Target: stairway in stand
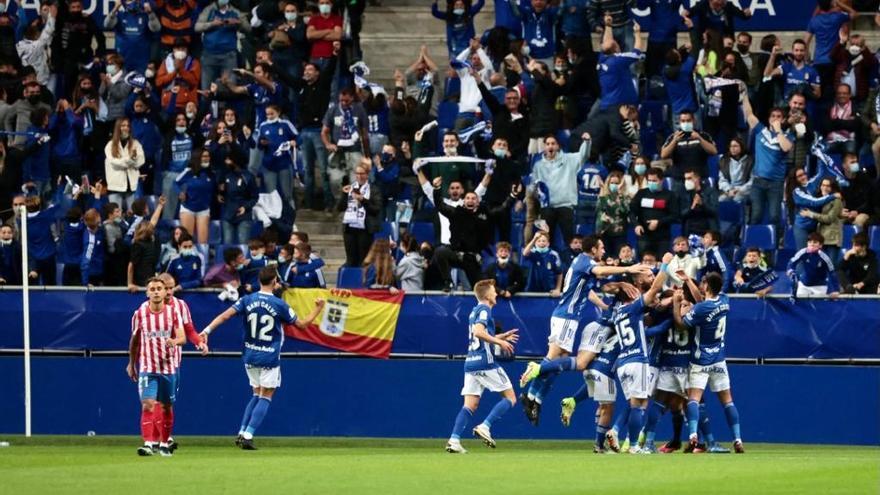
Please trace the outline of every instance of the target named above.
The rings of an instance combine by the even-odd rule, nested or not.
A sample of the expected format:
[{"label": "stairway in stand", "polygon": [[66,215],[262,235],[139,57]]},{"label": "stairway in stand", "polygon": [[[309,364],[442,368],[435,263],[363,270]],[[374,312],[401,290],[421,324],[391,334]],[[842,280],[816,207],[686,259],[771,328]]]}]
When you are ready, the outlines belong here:
[{"label": "stairway in stand", "polygon": [[322,257],[325,263],[323,270],[327,287],[335,287],[339,267],[345,263],[345,255],[342,231],[341,216],[336,213],[330,214],[322,211],[300,210],[297,214],[295,226],[297,231],[307,232],[309,236],[309,243],[315,253]]}]

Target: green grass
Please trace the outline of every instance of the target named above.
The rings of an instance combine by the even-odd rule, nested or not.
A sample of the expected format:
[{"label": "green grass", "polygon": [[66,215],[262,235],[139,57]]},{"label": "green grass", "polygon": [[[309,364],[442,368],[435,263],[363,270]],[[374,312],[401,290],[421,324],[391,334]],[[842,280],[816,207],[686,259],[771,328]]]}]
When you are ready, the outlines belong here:
[{"label": "green grass", "polygon": [[878,493],[880,482],[880,449],[863,447],[749,444],[745,455],[689,455],[679,454],[644,456],[614,455],[592,455],[590,442],[499,440],[499,448],[491,451],[474,440],[465,440],[468,455],[450,455],[443,451],[445,440],[332,439],[326,438],[258,438],[259,451],[245,452],[234,448],[231,438],[180,437],[181,448],[173,458],[140,458],[134,453],[140,441],[134,437],[46,437],[27,439],[21,437],[1,438],[12,442],[12,447],[0,448],[0,494],[116,493],[133,494],[197,493],[288,494],[339,493],[350,495],[368,493],[421,495],[426,493],[551,494],[637,493],[764,494],[845,494]]}]

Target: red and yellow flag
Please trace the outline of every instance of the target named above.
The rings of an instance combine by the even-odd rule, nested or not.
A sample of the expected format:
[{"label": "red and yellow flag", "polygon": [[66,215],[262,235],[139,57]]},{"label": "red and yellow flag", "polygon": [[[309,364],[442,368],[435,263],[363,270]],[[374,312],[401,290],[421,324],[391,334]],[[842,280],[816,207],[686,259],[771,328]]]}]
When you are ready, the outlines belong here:
[{"label": "red and yellow flag", "polygon": [[400,309],[403,299],[403,293],[392,294],[384,290],[310,289],[289,289],[283,293],[283,299],[293,308],[297,315],[305,315],[313,311],[315,299],[325,299],[327,302],[319,317],[304,330],[294,329],[293,336],[298,339],[338,350],[367,356],[387,359],[391,351]]}]

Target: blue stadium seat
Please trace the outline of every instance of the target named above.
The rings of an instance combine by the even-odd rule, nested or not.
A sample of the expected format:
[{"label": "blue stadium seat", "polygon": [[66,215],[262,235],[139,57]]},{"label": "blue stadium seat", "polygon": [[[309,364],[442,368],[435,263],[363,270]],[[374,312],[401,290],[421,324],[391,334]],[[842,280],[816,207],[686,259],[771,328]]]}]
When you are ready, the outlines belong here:
[{"label": "blue stadium seat", "polygon": [[[195,244],[195,248],[198,254],[202,260],[202,268],[201,272],[202,278],[206,272],[209,265],[209,261],[210,257],[209,255],[210,251],[210,245],[206,244]],[[221,258],[222,260],[222,253]]]},{"label": "blue stadium seat", "polygon": [[870,249],[880,252],[880,226],[871,226],[869,230],[869,245]]},{"label": "blue stadium seat", "polygon": [[458,104],[456,102],[448,101],[442,101],[438,107],[438,115],[437,119],[439,129],[450,129],[454,128],[456,118],[458,114],[459,108]]},{"label": "blue stadium seat", "polygon": [[786,228],[783,241],[783,249],[789,250],[796,251],[796,247],[793,230],[793,227],[789,225]]},{"label": "blue stadium seat", "polygon": [[358,267],[351,267],[341,266],[338,273],[336,287],[339,288],[347,288],[351,289],[362,288],[363,274],[362,268]]},{"label": "blue stadium seat", "polygon": [[718,203],[718,212],[720,228],[722,236],[722,243],[726,245],[730,241],[738,241],[741,236],[741,229],[745,222],[745,208],[741,203],[734,201],[722,201]]},{"label": "blue stadium seat", "polygon": [[575,233],[582,236],[587,236],[593,234],[595,230],[595,223],[588,223],[586,224],[577,224],[575,227]]},{"label": "blue stadium seat", "polygon": [[746,225],[743,239],[743,245],[749,247],[755,246],[765,251],[775,251],[777,246],[776,237],[776,230],[774,225]]},{"label": "blue stadium seat", "polygon": [[853,236],[860,231],[857,226],[850,224],[843,224],[843,231],[842,248],[845,250],[852,248]]},{"label": "blue stadium seat", "polygon": [[709,174],[709,178],[713,179],[716,183],[719,179],[719,164],[721,155],[710,155],[707,162]]},{"label": "blue stadium seat", "polygon": [[393,222],[382,222],[382,224],[379,231],[374,234],[374,240],[382,238],[387,239],[398,241],[397,230]]},{"label": "blue stadium seat", "polygon": [[221,220],[212,220],[209,224],[208,240],[208,244],[213,245],[217,245],[222,243],[222,235]]},{"label": "blue stadium seat", "polygon": [[415,238],[418,243],[429,242],[432,246],[436,244],[435,232],[433,223],[429,222],[412,222],[409,227],[411,235]]}]

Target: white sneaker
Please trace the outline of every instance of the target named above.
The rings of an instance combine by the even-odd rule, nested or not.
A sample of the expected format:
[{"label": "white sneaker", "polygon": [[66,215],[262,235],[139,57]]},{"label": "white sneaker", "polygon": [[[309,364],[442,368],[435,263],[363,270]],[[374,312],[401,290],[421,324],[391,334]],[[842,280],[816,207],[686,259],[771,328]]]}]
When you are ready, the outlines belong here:
[{"label": "white sneaker", "polygon": [[450,440],[446,446],[446,451],[449,453],[466,454],[467,450],[457,441]]},{"label": "white sneaker", "polygon": [[628,453],[631,454],[641,454],[644,452],[643,451],[640,447],[636,446],[633,446],[629,448]]},{"label": "white sneaker", "polygon": [[490,429],[486,425],[482,423],[473,429],[473,435],[478,438],[481,438],[486,445],[491,448],[496,448],[496,443],[491,435]]}]

